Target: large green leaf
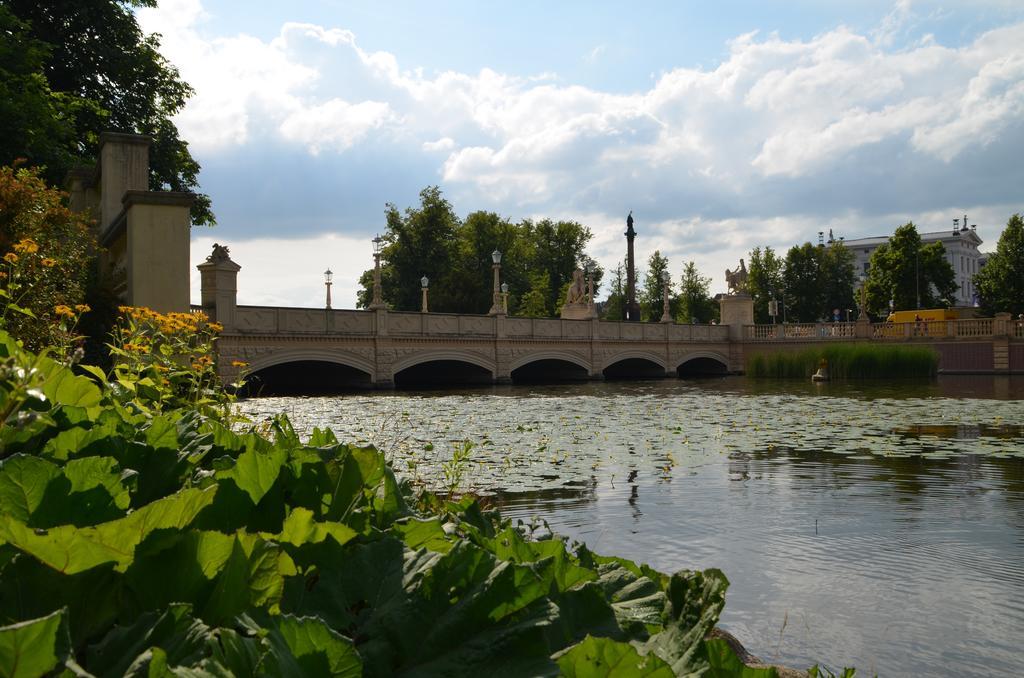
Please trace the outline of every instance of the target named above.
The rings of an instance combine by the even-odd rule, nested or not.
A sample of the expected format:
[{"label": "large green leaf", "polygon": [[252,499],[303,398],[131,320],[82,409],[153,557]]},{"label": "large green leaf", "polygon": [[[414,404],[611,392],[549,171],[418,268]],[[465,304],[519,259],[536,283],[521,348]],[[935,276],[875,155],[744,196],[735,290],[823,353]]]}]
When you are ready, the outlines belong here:
[{"label": "large green leaf", "polygon": [[61,475],[60,469],[54,464],[38,457],[19,454],[8,458],[0,462],[0,513],[4,513],[21,522],[28,523],[43,499],[47,487],[50,482]]},{"label": "large green leaf", "polygon": [[39,357],[39,370],[45,376],[40,388],[50,401],[55,404],[86,408],[98,406],[102,398],[101,391],[93,381],[86,377],[75,375],[69,368],[46,357]]},{"label": "large green leaf", "polygon": [[667,593],[670,601],[669,619],[664,630],[650,638],[641,649],[646,653],[655,653],[669,664],[677,675],[686,675],[707,669],[708,664],[704,649],[704,639],[717,622],[725,601],[725,593],[729,582],[721,571],[713,569],[703,571],[681,571],[672,575]]},{"label": "large green leaf", "polygon": [[65,614],[63,610],[59,610],[47,616],[7,626],[0,627],[0,676],[7,678],[35,678],[51,671],[67,656],[69,645],[66,628],[63,624]]},{"label": "large green leaf", "polygon": [[0,538],[6,541],[60,572],[72,574],[112,561],[121,572],[132,562],[135,547],[151,532],[158,529],[180,529],[188,525],[202,509],[211,503],[215,495],[216,486],[204,490],[196,489],[183,490],[175,495],[156,501],[122,518],[92,527],[78,528],[69,524],[49,529],[33,529],[10,516],[0,515]]},{"label": "large green leaf", "polygon": [[211,630],[192,616],[191,605],[170,605],[164,612],[153,612],[141,614],[130,626],[115,628],[98,643],[88,648],[86,662],[89,672],[101,678],[114,678],[138,672],[130,669],[134,663],[145,664],[152,654],[145,654],[153,648],[161,648],[170,666],[181,664],[189,665],[195,663],[204,656]]},{"label": "large green leaf", "polygon": [[557,662],[563,676],[570,678],[672,678],[676,675],[668,665],[654,654],[640,656],[635,647],[625,642],[620,642],[606,638],[596,638],[588,635],[585,639],[557,658]]},{"label": "large green leaf", "polygon": [[704,641],[705,651],[710,667],[707,678],[777,678],[777,672],[773,667],[755,668],[744,665],[740,659],[725,640],[721,638],[712,638]]},{"label": "large green leaf", "polygon": [[331,536],[339,545],[343,545],[356,536],[356,532],[346,525],[335,522],[316,522],[312,511],[303,507],[295,507],[285,520],[281,532],[274,537],[279,541],[296,546],[300,546],[307,543],[319,543]]},{"label": "large green leaf", "polygon": [[284,678],[304,678],[308,676],[355,678],[362,676],[362,662],[351,641],[330,628],[317,618],[299,618],[285,614],[276,620],[275,627],[269,636],[271,650],[264,661],[262,668],[266,675]]},{"label": "large green leaf", "polygon": [[239,455],[235,463],[231,468],[217,472],[217,478],[227,478],[233,480],[237,486],[248,494],[254,504],[258,504],[263,497],[270,489],[278,478],[282,467],[288,456],[287,450],[275,448],[268,451],[251,449]]}]

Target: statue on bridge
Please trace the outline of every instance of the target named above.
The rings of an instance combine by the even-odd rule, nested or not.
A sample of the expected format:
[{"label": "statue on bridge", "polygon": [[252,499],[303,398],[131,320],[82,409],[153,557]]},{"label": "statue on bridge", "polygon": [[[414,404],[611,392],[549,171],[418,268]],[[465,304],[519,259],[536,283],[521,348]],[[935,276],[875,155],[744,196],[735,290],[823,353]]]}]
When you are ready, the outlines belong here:
[{"label": "statue on bridge", "polygon": [[748,290],[748,273],[744,261],[741,257],[739,267],[731,271],[726,268],[725,276],[729,293],[746,293]]},{"label": "statue on bridge", "polygon": [[567,291],[566,300],[566,304],[581,304],[587,302],[587,296],[584,278],[584,274],[582,270],[578,268],[573,273],[573,281]]},{"label": "statue on bridge", "polygon": [[562,307],[560,316],[564,319],[588,319],[596,317],[593,305],[593,298],[592,289],[588,289],[588,284],[583,270],[578,268],[573,273],[572,284],[567,288],[565,303]]},{"label": "statue on bridge", "polygon": [[227,246],[222,246],[217,243],[213,243],[213,252],[206,258],[206,262],[217,263],[225,262],[230,260],[229,249]]}]

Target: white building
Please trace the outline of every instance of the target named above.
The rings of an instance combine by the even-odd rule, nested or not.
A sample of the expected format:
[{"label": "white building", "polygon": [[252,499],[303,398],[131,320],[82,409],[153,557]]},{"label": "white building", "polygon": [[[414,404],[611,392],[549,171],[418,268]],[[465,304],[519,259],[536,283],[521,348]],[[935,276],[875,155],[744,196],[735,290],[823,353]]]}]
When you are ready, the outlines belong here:
[{"label": "white building", "polygon": [[[976,232],[976,226],[967,227],[965,217],[963,226],[957,228],[959,220],[955,220],[953,229],[944,231],[919,233],[923,245],[940,242],[944,245],[947,259],[953,268],[959,286],[955,299],[955,306],[975,306],[977,300],[972,278],[980,268],[981,253],[978,248],[983,242]],[[839,241],[852,251],[855,257],[855,270],[858,277],[866,277],[869,269],[871,255],[878,246],[889,241],[889,237],[884,236]]]}]

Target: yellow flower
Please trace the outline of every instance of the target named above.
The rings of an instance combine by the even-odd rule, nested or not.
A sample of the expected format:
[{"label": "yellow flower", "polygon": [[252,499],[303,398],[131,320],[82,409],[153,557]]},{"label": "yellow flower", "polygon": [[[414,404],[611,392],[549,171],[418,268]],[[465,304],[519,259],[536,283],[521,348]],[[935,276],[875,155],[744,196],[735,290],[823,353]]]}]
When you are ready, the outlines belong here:
[{"label": "yellow flower", "polygon": [[48,268],[53,267],[57,263],[55,259],[49,258],[43,258],[40,263],[44,267]]},{"label": "yellow flower", "polygon": [[223,331],[223,327],[221,324],[214,322],[210,322],[207,326],[214,332],[218,333]]},{"label": "yellow flower", "polygon": [[13,245],[13,249],[17,252],[32,254],[39,250],[39,246],[32,238],[25,238]]},{"label": "yellow flower", "polygon": [[75,306],[75,310],[80,313],[85,313],[90,311],[91,307],[86,304],[79,304]]},{"label": "yellow flower", "polygon": [[59,316],[73,317],[75,314],[73,310],[67,305],[61,304],[54,307],[54,313]]},{"label": "yellow flower", "polygon": [[133,307],[125,306],[118,306],[118,311],[121,313],[128,313],[131,309]]},{"label": "yellow flower", "polygon": [[12,252],[9,252],[3,256],[3,259],[9,263],[16,263],[19,259],[17,255]]},{"label": "yellow flower", "polygon": [[247,367],[249,363],[245,362],[246,361],[233,360],[231,364],[234,367],[238,368],[242,368]]}]

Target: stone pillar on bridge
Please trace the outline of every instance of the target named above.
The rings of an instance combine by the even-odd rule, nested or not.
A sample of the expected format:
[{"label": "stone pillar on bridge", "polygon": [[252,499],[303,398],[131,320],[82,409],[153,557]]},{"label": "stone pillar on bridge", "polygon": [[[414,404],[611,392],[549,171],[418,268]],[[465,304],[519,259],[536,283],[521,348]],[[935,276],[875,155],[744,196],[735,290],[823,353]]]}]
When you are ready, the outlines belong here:
[{"label": "stone pillar on bridge", "polygon": [[202,263],[197,266],[201,276],[201,304],[204,311],[210,318],[223,326],[225,332],[233,332],[236,328],[237,286],[237,274],[241,267],[229,258],[228,247],[215,244],[211,255]]},{"label": "stone pillar on bridge", "polygon": [[729,338],[733,341],[742,341],[744,325],[754,325],[753,301],[750,295],[744,292],[733,294],[728,294],[720,296],[720,306],[721,324],[729,327]]}]

